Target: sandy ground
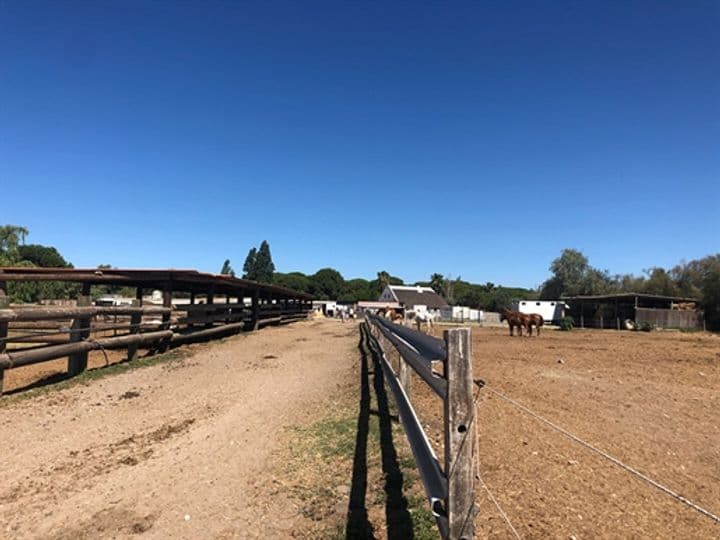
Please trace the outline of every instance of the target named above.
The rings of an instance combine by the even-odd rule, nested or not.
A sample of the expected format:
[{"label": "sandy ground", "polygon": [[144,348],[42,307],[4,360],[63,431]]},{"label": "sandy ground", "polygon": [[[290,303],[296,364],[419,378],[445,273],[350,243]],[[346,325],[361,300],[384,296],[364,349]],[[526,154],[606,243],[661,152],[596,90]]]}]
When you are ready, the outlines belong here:
[{"label": "sandy ground", "polygon": [[[358,325],[332,321],[308,321],[193,347],[185,358],[21,399],[13,397],[0,403],[4,443],[0,467],[0,536],[11,538],[263,538],[320,537],[342,525],[351,483],[352,454],[357,455],[354,411],[359,393]],[[720,538],[718,525],[554,431],[491,393],[490,387],[510,397],[717,514],[720,501],[720,336],[671,332],[545,331],[540,338],[510,338],[501,328],[473,328],[474,376],[488,382],[478,401],[481,475],[523,538]],[[441,404],[415,377],[411,396],[435,446],[441,454]],[[388,507],[377,494],[387,476],[377,456],[368,458],[368,510],[375,536],[390,533],[377,513]],[[331,470],[303,465],[336,459],[297,438],[305,426],[322,437],[334,425],[334,447],[347,450],[346,464]],[[484,491],[478,487],[479,516],[476,521],[478,538],[512,538],[511,533]],[[339,404],[351,404],[349,420],[326,422],[331,409]],[[38,376],[28,371],[15,381],[29,381]],[[288,472],[288,456],[299,451],[294,464]],[[408,449],[397,431],[400,453]],[[402,457],[403,474],[413,462]],[[374,410],[367,411],[371,423],[376,422]]]},{"label": "sandy ground", "polygon": [[145,538],[277,538],[293,536],[301,520],[293,503],[274,487],[266,472],[279,470],[274,460],[293,444],[291,425],[301,425],[321,413],[328,397],[356,382],[358,326],[331,321],[308,321],[248,334],[193,348],[194,353],[186,358],[19,400],[13,399],[0,406],[0,424],[3,434],[3,451],[0,460],[0,535],[9,538],[128,538],[140,534]]},{"label": "sandy ground", "polygon": [[[474,328],[473,333],[474,375],[492,387],[715,513],[720,511],[720,336],[700,333],[592,331],[545,331],[540,338],[511,338],[500,328]],[[523,538],[720,538],[720,526],[568,439],[484,389],[479,400],[480,469],[483,478]],[[477,493],[481,511],[477,521],[479,537],[512,538],[511,533],[482,488]],[[439,440],[441,411],[437,399],[425,392],[419,380],[414,383],[414,399],[435,440]]]}]

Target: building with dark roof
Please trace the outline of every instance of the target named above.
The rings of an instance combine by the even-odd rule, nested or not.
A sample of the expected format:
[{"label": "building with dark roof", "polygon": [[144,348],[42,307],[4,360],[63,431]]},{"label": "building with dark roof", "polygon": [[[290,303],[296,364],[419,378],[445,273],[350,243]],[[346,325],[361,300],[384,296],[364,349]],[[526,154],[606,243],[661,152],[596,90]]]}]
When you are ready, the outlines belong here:
[{"label": "building with dark roof", "polygon": [[395,302],[401,306],[403,310],[422,311],[429,311],[438,312],[449,307],[444,298],[438,294],[430,287],[387,285],[381,294],[378,300],[380,302]]}]

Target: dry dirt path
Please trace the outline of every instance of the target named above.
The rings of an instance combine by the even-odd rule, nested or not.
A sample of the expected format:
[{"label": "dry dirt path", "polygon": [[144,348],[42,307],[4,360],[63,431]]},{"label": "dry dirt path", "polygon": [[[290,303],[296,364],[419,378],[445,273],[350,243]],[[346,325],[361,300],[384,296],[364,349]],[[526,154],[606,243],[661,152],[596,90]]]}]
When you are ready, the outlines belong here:
[{"label": "dry dirt path", "polygon": [[273,487],[269,472],[277,469],[277,456],[294,442],[288,426],[303,425],[324,412],[327,397],[347,390],[356,381],[358,326],[331,321],[312,321],[240,335],[221,342],[195,347],[187,357],[29,398],[9,402],[0,407],[3,448],[0,465],[0,536],[8,538],[181,538],[276,538],[292,536],[297,520],[297,507]]}]

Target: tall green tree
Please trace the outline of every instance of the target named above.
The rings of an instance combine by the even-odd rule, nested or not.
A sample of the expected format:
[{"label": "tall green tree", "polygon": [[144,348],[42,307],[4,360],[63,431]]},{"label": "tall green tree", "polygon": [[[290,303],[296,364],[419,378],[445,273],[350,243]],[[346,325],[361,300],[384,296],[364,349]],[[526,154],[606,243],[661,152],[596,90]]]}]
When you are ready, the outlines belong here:
[{"label": "tall green tree", "polygon": [[271,283],[273,275],[275,271],[275,266],[272,260],[269,244],[266,240],[263,240],[257,253],[255,261],[256,267],[256,280],[265,283]]},{"label": "tall green tree", "polygon": [[257,272],[257,261],[256,263],[257,255],[257,249],[254,247],[249,250],[249,251],[244,263],[243,268],[243,278],[245,279],[256,280]]},{"label": "tall green tree", "polygon": [[243,268],[243,278],[265,283],[271,283],[273,280],[273,275],[275,271],[275,266],[272,259],[268,242],[264,239],[259,248],[251,248],[245,261]]},{"label": "tall green tree", "polygon": [[565,249],[558,258],[552,261],[549,269],[554,275],[542,284],[540,296],[543,299],[555,299],[565,296],[601,294],[612,291],[612,280],[606,271],[599,270],[590,266],[587,257],[577,250],[573,249]]}]

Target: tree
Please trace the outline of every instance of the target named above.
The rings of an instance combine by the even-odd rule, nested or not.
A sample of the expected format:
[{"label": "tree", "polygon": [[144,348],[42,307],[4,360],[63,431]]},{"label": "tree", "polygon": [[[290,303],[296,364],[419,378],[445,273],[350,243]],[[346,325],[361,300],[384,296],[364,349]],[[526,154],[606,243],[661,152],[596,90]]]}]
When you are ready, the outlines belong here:
[{"label": "tree", "polygon": [[343,276],[337,270],[330,268],[323,268],[310,277],[311,282],[310,291],[316,298],[334,300],[338,299],[344,294],[346,285]]},{"label": "tree", "polygon": [[600,294],[609,292],[612,288],[612,281],[607,271],[598,270],[590,266],[587,258],[579,251],[572,249],[565,249],[558,258],[552,261],[549,269],[554,275],[542,284],[540,296],[543,299],[555,299],[565,296]]},{"label": "tree", "polygon": [[432,273],[430,280],[430,287],[438,294],[444,295],[445,279],[443,275],[438,273]]},{"label": "tree", "polygon": [[250,249],[243,266],[243,278],[245,279],[256,280],[257,256],[257,249],[254,247]]},{"label": "tree", "polygon": [[220,274],[225,275],[229,275],[233,277],[235,277],[235,272],[231,266],[229,258],[228,260],[227,258],[224,262],[222,267],[220,271]]},{"label": "tree", "polygon": [[310,292],[310,278],[304,274],[299,272],[292,272],[287,274],[277,273],[273,274],[273,283],[285,287],[301,292]]},{"label": "tree", "polygon": [[644,271],[648,276],[643,285],[643,291],[647,294],[651,294],[667,296],[676,296],[678,293],[678,288],[667,271],[659,267],[655,267]]},{"label": "tree", "polygon": [[259,249],[253,247],[249,252],[243,267],[243,278],[265,283],[271,283],[273,280],[273,276],[275,269],[272,259],[268,242],[263,240]]},{"label": "tree", "polygon": [[26,245],[22,245],[18,247],[18,252],[20,259],[29,262],[38,267],[52,268],[72,268],[72,264],[67,262],[55,247],[47,246],[36,244],[30,244]]},{"label": "tree", "polygon": [[275,268],[270,251],[269,245],[267,241],[263,240],[257,253],[255,261],[256,265],[256,280],[265,283],[271,283]]},{"label": "tree", "polygon": [[19,263],[21,259],[19,253],[19,248],[29,233],[29,231],[26,227],[13,225],[9,225],[0,226],[0,265],[5,265],[7,266]]}]

